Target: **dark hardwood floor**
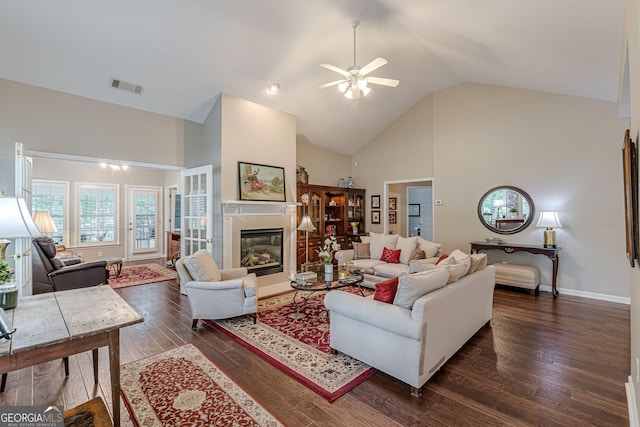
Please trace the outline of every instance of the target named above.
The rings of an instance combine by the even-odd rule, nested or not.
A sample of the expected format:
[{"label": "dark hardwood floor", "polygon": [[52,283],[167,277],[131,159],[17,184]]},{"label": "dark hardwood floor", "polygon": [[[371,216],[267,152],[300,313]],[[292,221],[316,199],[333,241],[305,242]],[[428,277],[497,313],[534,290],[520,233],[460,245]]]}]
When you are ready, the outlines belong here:
[{"label": "dark hardwood floor", "polygon": [[[192,332],[188,300],[180,295],[176,282],[165,282],[120,289],[118,293],[144,316],[145,322],[121,330],[121,362],[126,363],[187,343],[193,343],[232,378],[288,426],[480,426],[509,425],[575,426],[586,425],[619,426],[629,425],[624,384],[629,373],[630,345],[630,311],[627,305],[561,295],[556,299],[543,292],[537,297],[505,290],[495,290],[493,326],[483,328],[428,382],[420,399],[411,397],[408,386],[379,372],[333,403],[329,403],[230,339],[207,326],[200,325],[197,331]],[[94,388],[90,352],[70,357],[70,376],[65,380],[61,360],[9,373],[5,394],[0,395],[0,405],[57,404],[73,407],[99,394],[110,405],[110,389],[107,351],[100,349],[100,383]],[[124,408],[122,425],[132,425]]]}]

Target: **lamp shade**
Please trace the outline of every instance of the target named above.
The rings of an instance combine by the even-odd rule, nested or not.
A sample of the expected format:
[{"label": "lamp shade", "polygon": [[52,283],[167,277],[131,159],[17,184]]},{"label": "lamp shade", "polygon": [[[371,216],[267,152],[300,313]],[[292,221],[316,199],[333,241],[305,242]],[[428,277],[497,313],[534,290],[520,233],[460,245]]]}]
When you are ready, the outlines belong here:
[{"label": "lamp shade", "polygon": [[24,199],[13,197],[0,197],[0,211],[2,214],[0,217],[0,237],[12,238],[33,237],[41,236],[42,234],[35,225],[28,210]]},{"label": "lamp shade", "polygon": [[54,233],[58,231],[49,212],[43,211],[36,211],[33,215],[34,222],[37,228],[43,233]]},{"label": "lamp shade", "polygon": [[302,220],[300,224],[297,228],[297,230],[302,231],[314,231],[317,229],[316,228],[311,221],[309,216],[303,216]]},{"label": "lamp shade", "polygon": [[538,222],[535,227],[548,228],[562,228],[562,225],[558,217],[557,212],[541,212]]}]

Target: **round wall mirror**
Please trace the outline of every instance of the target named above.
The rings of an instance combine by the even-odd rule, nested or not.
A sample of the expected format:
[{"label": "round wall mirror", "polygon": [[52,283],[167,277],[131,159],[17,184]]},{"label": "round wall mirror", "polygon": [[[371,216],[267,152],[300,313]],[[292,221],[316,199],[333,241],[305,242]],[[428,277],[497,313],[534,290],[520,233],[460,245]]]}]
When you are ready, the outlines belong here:
[{"label": "round wall mirror", "polygon": [[501,234],[513,234],[522,231],[530,225],[535,215],[535,210],[533,202],[530,196],[524,191],[516,187],[508,186],[500,186],[487,191],[482,197],[478,205],[478,216],[483,225],[493,232]]}]

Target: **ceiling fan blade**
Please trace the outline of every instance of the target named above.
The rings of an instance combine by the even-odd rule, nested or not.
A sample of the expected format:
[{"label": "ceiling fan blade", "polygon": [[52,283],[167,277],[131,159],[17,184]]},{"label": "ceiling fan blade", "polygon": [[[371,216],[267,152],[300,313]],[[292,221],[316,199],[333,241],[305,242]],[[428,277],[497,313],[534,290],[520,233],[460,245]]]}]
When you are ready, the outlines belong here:
[{"label": "ceiling fan blade", "polygon": [[347,71],[339,68],[333,65],[329,64],[320,64],[320,66],[329,70],[336,72],[345,76],[345,77],[349,77],[351,74]]},{"label": "ceiling fan blade", "polygon": [[379,57],[372,61],[368,64],[364,66],[360,69],[359,73],[361,76],[365,76],[375,70],[381,67],[386,64],[387,64],[387,60],[383,58]]},{"label": "ceiling fan blade", "polygon": [[319,88],[317,89],[322,89],[334,86],[344,82],[345,82],[349,81],[345,79],[340,79],[342,80],[338,80],[327,83],[317,87]]},{"label": "ceiling fan blade", "polygon": [[387,86],[392,87],[397,87],[399,83],[399,80],[386,78],[376,77],[371,77],[366,77],[366,82],[370,83]]}]

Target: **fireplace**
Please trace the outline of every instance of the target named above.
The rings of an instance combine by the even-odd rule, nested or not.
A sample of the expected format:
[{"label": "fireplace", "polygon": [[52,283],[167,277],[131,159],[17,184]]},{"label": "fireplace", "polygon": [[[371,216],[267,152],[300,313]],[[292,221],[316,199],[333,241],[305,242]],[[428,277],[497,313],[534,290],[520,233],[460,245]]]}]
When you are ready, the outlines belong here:
[{"label": "fireplace", "polygon": [[249,273],[253,272],[258,276],[270,275],[283,272],[283,228],[272,228],[268,229],[253,229],[241,230],[240,235],[240,266],[248,269]]}]

